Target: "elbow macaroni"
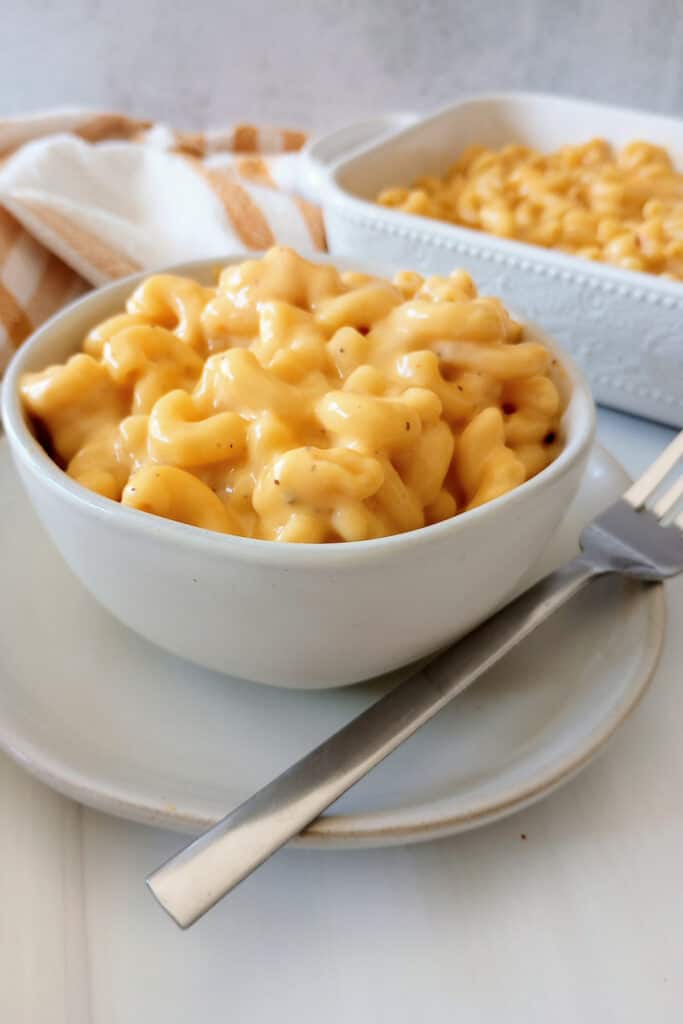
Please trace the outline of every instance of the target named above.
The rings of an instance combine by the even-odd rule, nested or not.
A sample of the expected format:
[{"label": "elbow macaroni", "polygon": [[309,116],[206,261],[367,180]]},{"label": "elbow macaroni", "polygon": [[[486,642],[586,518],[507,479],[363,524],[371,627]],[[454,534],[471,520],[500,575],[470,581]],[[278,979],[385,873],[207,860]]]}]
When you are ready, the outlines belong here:
[{"label": "elbow macaroni", "polygon": [[616,153],[604,139],[595,139],[583,145],[566,145],[547,155],[521,145],[506,145],[498,151],[470,145],[444,177],[421,177],[409,188],[387,188],[378,195],[378,203],[407,212],[445,221],[621,267],[683,281],[683,174],[675,171],[670,156],[663,148],[640,141],[631,142]]},{"label": "elbow macaroni", "polygon": [[559,454],[562,405],[546,348],[524,336],[498,299],[479,297],[470,276],[459,270],[447,278],[401,273],[391,282],[308,262],[290,250],[275,247],[262,258],[224,268],[214,289],[169,274],[150,277],[131,295],[125,311],[92,329],[79,352],[62,365],[25,375],[20,386],[25,407],[49,439],[52,454],[74,480],[100,494],[134,508],[210,530],[256,538],[315,543],[364,540],[415,529],[497,498],[541,470]]}]

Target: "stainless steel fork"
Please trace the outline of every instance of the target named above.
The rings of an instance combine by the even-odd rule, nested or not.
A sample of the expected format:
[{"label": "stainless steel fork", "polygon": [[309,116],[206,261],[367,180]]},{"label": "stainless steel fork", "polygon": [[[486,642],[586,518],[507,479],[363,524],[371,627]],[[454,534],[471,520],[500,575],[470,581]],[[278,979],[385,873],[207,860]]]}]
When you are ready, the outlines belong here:
[{"label": "stainless steel fork", "polygon": [[405,681],[244,803],[148,877],[147,884],[159,902],[181,927],[188,927],[277,850],[317,818],[332,803],[528,635],[562,605],[593,579],[611,572],[650,583],[672,577],[683,570],[683,436],[682,432],[628,491],[581,533],[581,555],[545,578]]}]

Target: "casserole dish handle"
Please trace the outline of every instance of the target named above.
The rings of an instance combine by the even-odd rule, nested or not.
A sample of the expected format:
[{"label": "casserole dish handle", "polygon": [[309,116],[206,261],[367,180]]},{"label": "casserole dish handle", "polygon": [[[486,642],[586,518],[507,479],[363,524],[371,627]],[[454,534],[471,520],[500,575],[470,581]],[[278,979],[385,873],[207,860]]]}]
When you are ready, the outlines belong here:
[{"label": "casserole dish handle", "polygon": [[297,190],[307,199],[317,204],[321,203],[330,171],[339,160],[375,141],[397,132],[415,122],[419,115],[415,113],[401,112],[362,120],[313,139],[305,146],[301,154],[300,177]]}]

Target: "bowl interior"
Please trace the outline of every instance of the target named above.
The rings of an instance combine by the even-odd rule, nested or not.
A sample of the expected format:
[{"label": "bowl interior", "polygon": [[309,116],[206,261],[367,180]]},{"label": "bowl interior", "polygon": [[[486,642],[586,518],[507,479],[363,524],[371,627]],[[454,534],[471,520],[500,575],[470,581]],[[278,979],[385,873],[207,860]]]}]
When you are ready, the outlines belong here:
[{"label": "bowl interior", "polygon": [[[444,529],[461,529],[465,522],[475,516],[488,515],[503,504],[519,500],[519,494],[541,488],[554,477],[565,472],[588,450],[594,431],[594,408],[588,385],[573,361],[534,324],[526,324],[528,333],[548,347],[558,359],[557,382],[563,391],[567,405],[563,420],[565,447],[555,462],[529,481],[495,501],[449,520],[411,532],[373,540],[323,546],[327,553],[320,552],[321,545],[275,545],[269,541],[231,537],[139,513],[91,492],[70,479],[51,459],[33,434],[24,414],[19,394],[19,379],[24,372],[40,370],[53,363],[63,361],[80,348],[84,336],[93,325],[121,310],[127,297],[139,281],[150,274],[146,272],[123,279],[89,294],[61,311],[37,331],[16,353],[7,371],[2,390],[2,416],[11,444],[51,486],[107,516],[114,516],[141,532],[150,529],[147,519],[155,520],[154,528],[186,540],[230,547],[237,545],[243,550],[268,549],[268,557],[286,561],[299,556],[290,550],[314,549],[314,558],[320,561],[337,559],[333,552],[343,548],[348,558],[354,548],[366,552],[404,542],[407,537],[436,536]],[[197,260],[167,268],[165,272],[183,274],[206,284],[215,282],[217,269],[229,263],[239,262],[248,257],[241,253],[220,259]],[[329,256],[319,260],[380,275],[383,270],[337,260]]]}]

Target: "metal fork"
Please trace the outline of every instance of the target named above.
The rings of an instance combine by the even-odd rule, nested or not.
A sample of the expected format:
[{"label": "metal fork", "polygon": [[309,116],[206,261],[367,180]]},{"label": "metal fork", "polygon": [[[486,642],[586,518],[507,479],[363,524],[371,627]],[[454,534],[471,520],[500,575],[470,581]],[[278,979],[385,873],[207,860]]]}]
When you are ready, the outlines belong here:
[{"label": "metal fork", "polygon": [[271,782],[149,876],[146,883],[162,906],[182,928],[189,926],[290,839],[296,836],[345,792],[592,580],[611,572],[646,582],[662,581],[683,571],[683,472],[678,475],[683,457],[683,431],[620,499],[584,529],[580,539],[581,555],[546,577],[412,676]]}]

